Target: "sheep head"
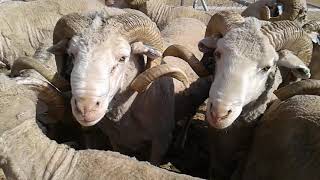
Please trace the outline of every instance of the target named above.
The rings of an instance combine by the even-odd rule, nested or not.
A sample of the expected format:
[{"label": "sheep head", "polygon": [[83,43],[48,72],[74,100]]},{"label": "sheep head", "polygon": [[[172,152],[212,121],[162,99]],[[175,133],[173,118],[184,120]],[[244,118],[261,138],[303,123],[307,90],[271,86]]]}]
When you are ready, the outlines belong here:
[{"label": "sheep head", "polygon": [[143,55],[147,55],[148,63],[162,55],[163,42],[161,38],[160,33],[155,24],[148,17],[127,13],[122,14],[109,17],[105,17],[100,14],[86,16],[77,14],[68,15],[59,20],[56,26],[54,34],[54,46],[50,49],[55,52],[58,70],[60,75],[70,80],[72,95],[71,103],[73,115],[80,124],[84,126],[91,126],[99,122],[110,108],[110,104],[117,93],[122,93],[131,88],[140,92],[144,91],[152,81],[162,76],[171,76],[181,80],[185,83],[187,83],[186,75],[180,71],[163,65],[155,66],[146,70],[150,63],[145,64]]},{"label": "sheep head", "polygon": [[243,18],[238,14],[230,12],[221,12],[214,15],[208,25],[206,36],[199,44],[199,49],[206,53],[213,52],[215,59],[215,76],[209,94],[208,106],[206,115],[207,119],[211,126],[220,129],[230,126],[240,115],[244,106],[253,101],[257,100],[267,88],[269,76],[274,74],[278,66],[283,66],[292,70],[293,74],[301,78],[310,78],[310,71],[307,66],[310,61],[312,49],[312,43],[307,36],[299,26],[290,21],[276,22],[274,23],[262,22],[255,18]]}]

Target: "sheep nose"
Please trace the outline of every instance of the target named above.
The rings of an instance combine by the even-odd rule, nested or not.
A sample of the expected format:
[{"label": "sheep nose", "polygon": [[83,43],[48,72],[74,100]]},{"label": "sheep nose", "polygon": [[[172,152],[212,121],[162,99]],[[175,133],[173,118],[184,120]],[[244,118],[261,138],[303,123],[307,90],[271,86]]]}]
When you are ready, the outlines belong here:
[{"label": "sheep nose", "polygon": [[101,102],[92,98],[88,98],[82,97],[80,98],[76,98],[75,100],[75,104],[77,111],[81,113],[82,116],[84,116],[88,113],[93,111],[100,106]]},{"label": "sheep nose", "polygon": [[216,120],[222,120],[228,117],[233,111],[232,112],[232,107],[227,105],[221,104],[211,104],[210,110],[212,118]]}]

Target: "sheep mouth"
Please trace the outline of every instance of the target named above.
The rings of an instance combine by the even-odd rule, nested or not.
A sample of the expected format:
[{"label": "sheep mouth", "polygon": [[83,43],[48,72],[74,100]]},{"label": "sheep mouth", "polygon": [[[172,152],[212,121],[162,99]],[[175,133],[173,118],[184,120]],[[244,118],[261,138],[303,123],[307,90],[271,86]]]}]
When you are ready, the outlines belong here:
[{"label": "sheep mouth", "polygon": [[80,124],[80,125],[85,127],[92,126],[96,124],[101,121],[101,120],[104,116],[104,113],[101,117],[100,115],[99,118],[86,118],[82,117],[80,118],[76,118],[77,120]]}]

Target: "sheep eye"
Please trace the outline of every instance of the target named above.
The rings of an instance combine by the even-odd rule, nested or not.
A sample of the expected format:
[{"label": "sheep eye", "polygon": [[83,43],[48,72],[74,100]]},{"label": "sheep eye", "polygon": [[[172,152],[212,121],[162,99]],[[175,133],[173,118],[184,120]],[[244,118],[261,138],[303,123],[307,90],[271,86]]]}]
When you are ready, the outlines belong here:
[{"label": "sheep eye", "polygon": [[127,57],[126,56],[122,56],[119,60],[120,62],[124,62],[125,61]]},{"label": "sheep eye", "polygon": [[220,59],[221,57],[221,53],[219,51],[215,51],[214,54],[214,55],[216,59]]},{"label": "sheep eye", "polygon": [[74,54],[71,54],[69,55],[72,62],[76,61],[75,60],[75,58]]},{"label": "sheep eye", "polygon": [[271,67],[272,66],[267,66],[263,68],[262,69],[263,72],[268,72]]}]

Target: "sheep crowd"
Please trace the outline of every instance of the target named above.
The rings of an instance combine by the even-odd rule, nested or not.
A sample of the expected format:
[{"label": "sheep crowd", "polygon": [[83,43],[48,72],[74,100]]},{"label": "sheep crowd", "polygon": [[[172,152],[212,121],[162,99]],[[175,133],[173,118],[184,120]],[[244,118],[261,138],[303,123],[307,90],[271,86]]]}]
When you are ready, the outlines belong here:
[{"label": "sheep crowd", "polygon": [[320,91],[320,20],[308,20],[308,9],[306,0],[260,0],[249,4],[243,12],[227,11],[209,12],[196,10],[191,7],[169,5],[165,0],[29,0],[24,2],[5,0],[0,3],[0,179],[194,179],[205,178],[217,180],[247,180],[266,179],[297,180],[302,179],[319,180],[318,163],[319,159]]}]

